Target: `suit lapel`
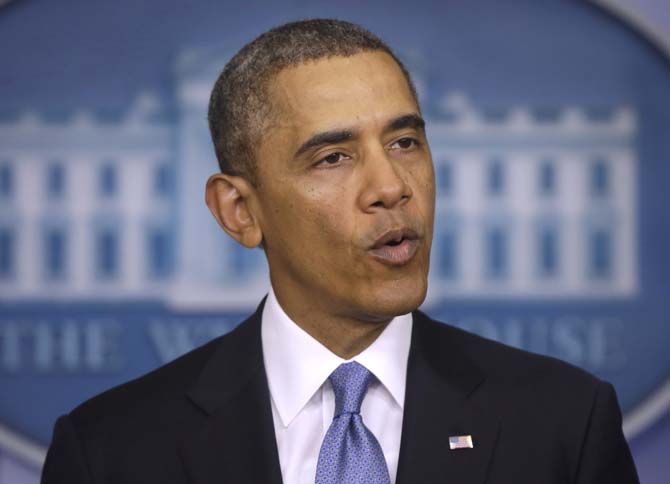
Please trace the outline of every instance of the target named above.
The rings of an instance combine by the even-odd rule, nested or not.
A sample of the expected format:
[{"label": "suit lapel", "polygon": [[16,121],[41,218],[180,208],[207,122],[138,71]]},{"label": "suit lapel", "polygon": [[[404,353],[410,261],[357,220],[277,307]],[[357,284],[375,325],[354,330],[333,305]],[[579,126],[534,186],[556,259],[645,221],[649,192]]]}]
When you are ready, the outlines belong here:
[{"label": "suit lapel", "polygon": [[[484,375],[470,360],[459,341],[462,337],[458,331],[431,320],[419,311],[415,312],[409,361],[401,446],[396,484],[447,483],[484,484],[498,432],[498,420],[484,411],[475,403],[477,391],[484,381]],[[281,484],[282,480],[274,432],[269,391],[263,362],[260,332],[262,308],[262,302],[257,312],[221,341],[187,396],[204,414],[203,424],[184,437],[179,451],[192,484],[219,484],[243,482],[247,484]],[[449,436],[472,435],[474,449],[449,450]]]},{"label": "suit lapel", "polygon": [[[457,340],[462,337],[457,331],[433,321],[418,311],[414,313],[413,333],[408,366],[407,384],[400,454],[396,484],[442,483],[481,484],[485,482],[487,470],[498,434],[498,422],[495,417],[483,412],[474,401],[473,395],[484,380],[484,375],[470,360]],[[472,435],[474,448],[449,450],[449,436]]]},{"label": "suit lapel", "polygon": [[192,402],[206,414],[202,426],[192,431],[184,440],[180,450],[187,473],[194,484],[254,483],[263,484],[278,484],[282,482],[273,424],[269,391],[263,363],[260,331],[263,302],[256,313],[240,325],[228,336],[222,339],[188,395]]}]

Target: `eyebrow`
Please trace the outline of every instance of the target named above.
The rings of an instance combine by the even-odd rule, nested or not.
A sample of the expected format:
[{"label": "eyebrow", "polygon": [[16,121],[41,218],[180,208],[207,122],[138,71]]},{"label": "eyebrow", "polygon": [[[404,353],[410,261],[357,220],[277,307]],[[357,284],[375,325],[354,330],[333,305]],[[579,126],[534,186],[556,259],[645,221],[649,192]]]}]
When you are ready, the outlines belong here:
[{"label": "eyebrow", "polygon": [[[358,135],[357,131],[350,129],[338,129],[314,134],[299,147],[295,153],[294,157],[296,158],[308,151],[314,148],[331,144],[335,144],[355,139]],[[425,121],[417,114],[411,113],[396,117],[389,121],[383,129],[384,132],[388,132],[408,128],[416,129],[422,131],[425,129]]]},{"label": "eyebrow", "polygon": [[353,139],[357,136],[354,131],[347,129],[335,130],[315,134],[302,144],[295,153],[294,157],[297,157],[316,147],[323,146],[330,144],[334,144]]},{"label": "eyebrow", "polygon": [[391,120],[384,129],[385,132],[398,130],[408,128],[412,128],[421,131],[425,130],[425,121],[418,114],[412,113],[410,114],[402,115]]}]

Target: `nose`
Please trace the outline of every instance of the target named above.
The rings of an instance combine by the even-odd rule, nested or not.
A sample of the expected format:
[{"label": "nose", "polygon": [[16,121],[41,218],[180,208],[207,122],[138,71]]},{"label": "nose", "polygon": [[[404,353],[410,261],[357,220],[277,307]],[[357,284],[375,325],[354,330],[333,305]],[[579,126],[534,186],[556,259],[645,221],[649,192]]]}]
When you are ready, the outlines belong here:
[{"label": "nose", "polygon": [[380,209],[390,209],[406,203],[412,196],[412,190],[406,180],[407,174],[399,164],[403,161],[392,160],[382,147],[374,154],[368,156],[363,164],[364,173],[364,187],[360,195],[360,204],[365,212],[374,212]]}]

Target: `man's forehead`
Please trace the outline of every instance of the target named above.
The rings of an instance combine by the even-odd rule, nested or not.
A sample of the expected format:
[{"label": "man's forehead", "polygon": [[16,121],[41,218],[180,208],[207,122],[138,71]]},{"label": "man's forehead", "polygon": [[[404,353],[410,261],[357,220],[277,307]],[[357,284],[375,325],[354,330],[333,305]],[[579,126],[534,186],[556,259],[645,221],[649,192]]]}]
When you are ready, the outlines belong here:
[{"label": "man's forehead", "polygon": [[269,92],[275,116],[272,123],[275,128],[303,128],[307,130],[345,128],[368,121],[383,123],[401,113],[418,112],[418,108],[402,70],[391,56],[382,51],[370,51],[344,57],[336,56],[289,67],[279,72],[269,83]]}]

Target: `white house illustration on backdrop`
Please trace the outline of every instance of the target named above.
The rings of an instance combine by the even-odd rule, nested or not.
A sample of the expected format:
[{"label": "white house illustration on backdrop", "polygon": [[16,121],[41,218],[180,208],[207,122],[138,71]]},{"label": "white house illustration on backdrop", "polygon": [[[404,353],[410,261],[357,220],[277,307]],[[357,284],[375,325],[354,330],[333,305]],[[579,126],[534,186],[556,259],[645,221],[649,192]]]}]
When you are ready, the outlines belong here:
[{"label": "white house illustration on backdrop", "polygon": [[[240,248],[219,229],[203,203],[204,181],[217,169],[206,123],[206,106],[211,86],[226,57],[206,50],[183,53],[177,64],[177,117],[167,119],[157,98],[143,94],[121,120],[105,121],[90,113],[79,113],[62,122],[49,121],[29,112],[0,125],[0,298],[6,301],[159,300],[180,308],[210,307],[244,309],[254,306],[267,288],[267,272],[261,251]],[[513,106],[504,113],[489,113],[472,106],[463,94],[448,92],[428,121],[428,133],[436,169],[437,203],[429,302],[449,298],[626,298],[638,293],[636,201],[637,163],[635,144],[637,125],[634,109],[618,105],[595,117],[578,107],[564,106],[549,115],[535,112],[531,107]]]}]

